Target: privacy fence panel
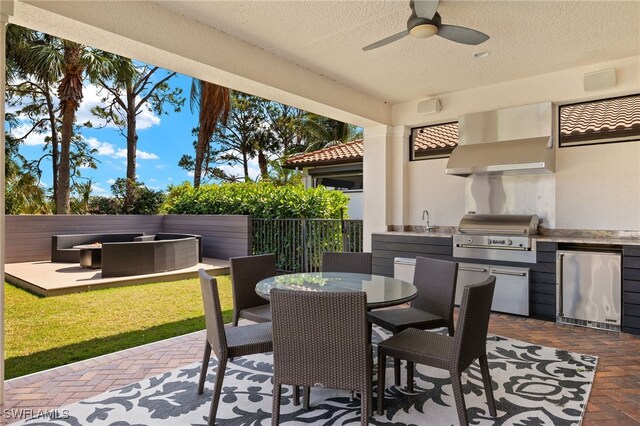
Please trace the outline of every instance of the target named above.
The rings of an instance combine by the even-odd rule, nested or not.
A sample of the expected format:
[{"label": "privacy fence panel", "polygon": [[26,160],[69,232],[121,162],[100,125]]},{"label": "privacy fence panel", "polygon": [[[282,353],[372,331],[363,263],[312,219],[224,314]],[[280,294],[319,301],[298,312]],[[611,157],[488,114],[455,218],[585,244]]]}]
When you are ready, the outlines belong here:
[{"label": "privacy fence panel", "polygon": [[51,260],[51,235],[94,233],[143,233],[147,234],[166,233],[188,233],[202,235],[203,255],[207,257],[226,260],[235,256],[245,256],[251,254],[251,220],[250,216],[230,215],[20,215],[16,216],[8,215],[5,219],[5,229],[0,231],[5,233],[6,244],[5,262],[10,263]]},{"label": "privacy fence panel", "polygon": [[253,254],[276,253],[277,267],[280,272],[301,272],[320,271],[322,253],[329,251],[338,252],[362,252],[362,221],[358,220],[323,219],[253,219],[252,233],[253,249]]}]

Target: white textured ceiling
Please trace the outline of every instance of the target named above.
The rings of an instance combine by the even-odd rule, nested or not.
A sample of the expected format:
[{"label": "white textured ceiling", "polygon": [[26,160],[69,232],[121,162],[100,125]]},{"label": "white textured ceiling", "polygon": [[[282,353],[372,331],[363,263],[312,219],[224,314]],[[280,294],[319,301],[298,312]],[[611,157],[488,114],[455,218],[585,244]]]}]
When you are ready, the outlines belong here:
[{"label": "white textured ceiling", "polygon": [[[229,34],[303,67],[388,102],[394,103],[511,80],[573,67],[622,58],[640,54],[640,1],[441,1],[438,11],[444,23],[466,26],[480,30],[491,36],[490,40],[479,46],[466,46],[437,37],[421,40],[408,37],[387,46],[366,53],[361,50],[363,46],[405,29],[410,10],[408,1],[187,1],[159,1],[161,6]],[[473,59],[473,53],[486,50],[492,54],[484,59]]]}]

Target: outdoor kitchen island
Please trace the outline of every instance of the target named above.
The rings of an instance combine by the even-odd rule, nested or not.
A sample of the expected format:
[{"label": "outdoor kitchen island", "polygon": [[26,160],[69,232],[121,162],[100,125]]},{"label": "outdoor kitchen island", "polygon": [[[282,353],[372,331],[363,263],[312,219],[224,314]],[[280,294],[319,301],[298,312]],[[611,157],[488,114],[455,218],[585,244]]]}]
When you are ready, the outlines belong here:
[{"label": "outdoor kitchen island", "polygon": [[[529,268],[529,316],[533,318],[556,321],[556,252],[567,244],[582,244],[594,246],[619,247],[622,255],[622,317],[621,332],[640,335],[640,238],[634,237],[619,238],[590,231],[590,236],[552,236],[544,234],[535,236],[536,263],[507,262],[492,260],[491,264],[507,267]],[[394,258],[414,258],[419,255],[467,263],[487,264],[487,260],[480,260],[453,257],[452,240],[454,232],[446,228],[446,232],[408,232],[385,232],[372,234],[373,274],[394,276]]]}]

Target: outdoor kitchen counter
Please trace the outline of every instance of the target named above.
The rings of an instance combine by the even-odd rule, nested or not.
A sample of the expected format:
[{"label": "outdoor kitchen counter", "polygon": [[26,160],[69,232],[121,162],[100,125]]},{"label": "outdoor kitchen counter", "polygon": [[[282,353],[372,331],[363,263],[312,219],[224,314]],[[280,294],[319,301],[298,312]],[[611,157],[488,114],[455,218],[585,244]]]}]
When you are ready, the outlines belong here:
[{"label": "outdoor kitchen counter", "polygon": [[640,238],[634,237],[589,237],[567,236],[535,236],[534,238],[539,242],[571,243],[580,244],[590,244],[613,245],[640,245]]},{"label": "outdoor kitchen counter", "polygon": [[[592,235],[588,236],[562,235],[536,235],[532,237],[537,241],[542,242],[569,243],[582,244],[622,245],[640,245],[640,235],[636,236],[609,236],[605,235],[599,236]],[[448,232],[434,231],[430,232],[402,231],[389,231],[385,232],[377,232],[373,234],[380,235],[400,236],[411,237],[424,237],[447,238],[452,238],[454,232]],[[595,233],[600,231],[591,231]],[[610,231],[601,231],[605,233]]]},{"label": "outdoor kitchen counter", "polygon": [[448,238],[452,238],[453,232],[444,232],[434,231],[430,232],[402,231],[389,231],[385,232],[377,232],[373,234],[380,235],[391,235],[413,237],[427,237]]}]

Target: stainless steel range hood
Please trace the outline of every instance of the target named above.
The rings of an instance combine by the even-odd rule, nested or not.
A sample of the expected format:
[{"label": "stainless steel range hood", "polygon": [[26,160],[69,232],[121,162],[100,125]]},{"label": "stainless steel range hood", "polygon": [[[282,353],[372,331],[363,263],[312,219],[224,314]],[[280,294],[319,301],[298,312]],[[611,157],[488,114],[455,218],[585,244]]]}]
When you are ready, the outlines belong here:
[{"label": "stainless steel range hood", "polygon": [[447,164],[446,174],[466,176],[473,174],[517,174],[550,173],[554,171],[555,161],[552,138],[552,106],[550,102],[519,107],[464,115],[459,118],[459,146],[455,148]]}]

